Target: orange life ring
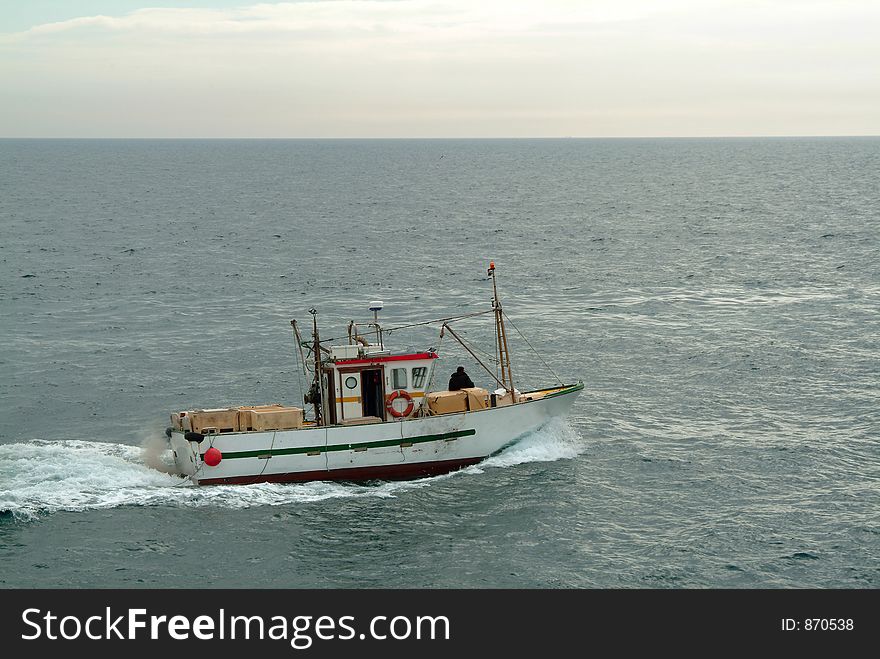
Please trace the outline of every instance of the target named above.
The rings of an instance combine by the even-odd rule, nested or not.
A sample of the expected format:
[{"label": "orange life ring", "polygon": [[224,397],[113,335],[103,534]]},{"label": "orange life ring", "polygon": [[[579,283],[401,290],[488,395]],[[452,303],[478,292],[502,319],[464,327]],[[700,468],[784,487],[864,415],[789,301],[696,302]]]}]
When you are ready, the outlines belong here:
[{"label": "orange life ring", "polygon": [[[388,398],[386,405],[387,411],[393,416],[398,418],[407,416],[414,410],[414,404],[412,398],[406,390],[399,389],[392,392]],[[408,405],[405,410],[401,412],[394,408],[393,403],[398,397],[402,397],[408,401]]]}]

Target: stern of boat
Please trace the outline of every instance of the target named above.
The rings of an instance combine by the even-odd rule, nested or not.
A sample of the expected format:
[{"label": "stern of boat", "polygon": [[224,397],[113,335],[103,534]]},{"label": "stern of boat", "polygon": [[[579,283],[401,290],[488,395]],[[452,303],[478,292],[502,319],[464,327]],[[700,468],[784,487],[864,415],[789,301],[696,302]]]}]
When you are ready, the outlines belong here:
[{"label": "stern of boat", "polygon": [[172,431],[169,438],[176,468],[183,475],[193,477],[196,473],[200,463],[199,450],[199,442],[195,441],[188,441],[185,435],[193,433],[177,431]]}]

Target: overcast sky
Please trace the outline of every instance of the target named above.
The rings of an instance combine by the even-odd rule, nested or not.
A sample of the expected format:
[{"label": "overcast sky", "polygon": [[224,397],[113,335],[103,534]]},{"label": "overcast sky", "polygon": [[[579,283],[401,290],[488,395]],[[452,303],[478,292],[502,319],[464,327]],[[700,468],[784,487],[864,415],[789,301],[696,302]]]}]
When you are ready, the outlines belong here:
[{"label": "overcast sky", "polygon": [[250,4],[220,0],[26,0],[0,3],[0,137],[480,137],[783,135],[880,135],[880,0],[328,0]]}]

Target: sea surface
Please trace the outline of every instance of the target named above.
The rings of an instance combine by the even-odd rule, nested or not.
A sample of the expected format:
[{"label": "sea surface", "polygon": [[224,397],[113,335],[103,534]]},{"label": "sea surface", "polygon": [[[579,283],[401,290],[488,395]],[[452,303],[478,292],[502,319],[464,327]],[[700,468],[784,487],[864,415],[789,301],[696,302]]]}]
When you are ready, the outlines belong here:
[{"label": "sea surface", "polygon": [[[787,139],[162,141],[158,140],[1,140],[0,162],[0,587],[222,587],[878,588],[880,572],[880,138]],[[315,306],[324,337],[344,335],[348,319],[369,319],[368,301],[383,300],[382,322],[390,326],[486,309],[492,293],[485,269],[495,260],[504,309],[538,354],[511,328],[514,376],[520,388],[554,384],[555,376],[587,384],[569,417],[533,433],[484,463],[450,475],[402,483],[261,485],[199,488],[163,471],[163,432],[171,411],[211,406],[302,401],[291,317],[306,325]],[[429,325],[389,335],[395,348],[439,347],[442,357],[438,388],[459,364],[486,388],[492,382],[456,344]],[[457,324],[469,341],[491,353],[492,323],[485,316]]]}]

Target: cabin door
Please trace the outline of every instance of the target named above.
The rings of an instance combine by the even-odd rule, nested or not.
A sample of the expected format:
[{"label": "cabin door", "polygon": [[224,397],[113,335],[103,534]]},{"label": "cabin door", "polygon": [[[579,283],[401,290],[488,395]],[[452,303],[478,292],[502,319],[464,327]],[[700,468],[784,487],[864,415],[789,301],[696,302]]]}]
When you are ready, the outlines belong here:
[{"label": "cabin door", "polygon": [[385,418],[385,402],[383,369],[377,369],[363,370],[361,373],[361,387],[363,407],[363,416],[374,416],[384,420]]},{"label": "cabin door", "polygon": [[337,400],[341,403],[340,408],[340,415],[341,419],[350,419],[362,416],[361,373],[357,371],[343,371],[339,373],[340,391],[340,396]]}]

